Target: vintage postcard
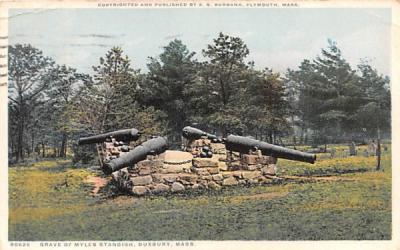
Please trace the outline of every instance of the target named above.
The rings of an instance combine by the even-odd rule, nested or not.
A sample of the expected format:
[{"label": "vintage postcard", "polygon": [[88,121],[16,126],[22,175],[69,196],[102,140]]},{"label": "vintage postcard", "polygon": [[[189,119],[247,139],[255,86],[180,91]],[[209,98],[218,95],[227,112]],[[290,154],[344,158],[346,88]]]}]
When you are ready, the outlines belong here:
[{"label": "vintage postcard", "polygon": [[399,41],[399,1],[269,1],[259,0],[237,1],[156,1],[4,1],[0,1],[0,118],[0,144],[2,205],[1,249],[150,249],[202,249],[206,248],[257,249],[338,249],[399,249],[399,172],[396,151],[398,147]]}]

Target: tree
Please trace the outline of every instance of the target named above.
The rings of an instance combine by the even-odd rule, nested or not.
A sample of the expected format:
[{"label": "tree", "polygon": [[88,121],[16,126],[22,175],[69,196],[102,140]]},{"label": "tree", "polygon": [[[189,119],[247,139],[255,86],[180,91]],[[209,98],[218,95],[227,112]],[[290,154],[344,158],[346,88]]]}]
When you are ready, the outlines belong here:
[{"label": "tree", "polygon": [[[247,46],[239,37],[225,35],[221,32],[217,38],[213,40],[213,44],[208,45],[206,50],[203,50],[203,55],[210,60],[203,65],[203,70],[200,78],[197,78],[206,86],[207,94],[213,102],[213,107],[211,107],[212,114],[210,116],[210,121],[217,126],[225,137],[229,129],[241,126],[237,108],[236,101],[234,97],[245,82],[245,79],[247,66],[244,60],[249,53]],[[206,106],[212,102],[201,104]]]},{"label": "tree", "polygon": [[364,62],[357,66],[360,72],[359,84],[361,96],[360,95],[361,102],[357,110],[354,115],[354,120],[357,121],[356,125],[365,129],[367,134],[372,137],[377,135],[378,128],[386,131],[390,130],[390,120],[391,122],[390,114],[391,108],[390,83],[389,78],[379,74],[376,70],[371,67],[365,60]]},{"label": "tree", "polygon": [[[290,117],[290,122],[292,127],[293,145],[294,149],[296,149],[297,139],[296,140],[297,132],[297,127],[299,127],[303,128],[301,120],[301,119],[298,118],[301,117],[301,112],[299,106],[299,84],[295,81],[292,78],[294,74],[293,70],[288,69],[285,76],[284,81],[285,91],[287,104],[288,114]],[[302,129],[302,133],[300,136],[300,142],[302,142],[303,134],[304,129]]]},{"label": "tree", "polygon": [[137,82],[135,77],[138,71],[133,70],[130,66],[130,60],[127,56],[123,56],[123,50],[118,47],[114,47],[109,51],[107,52],[105,58],[101,57],[99,65],[93,67],[95,72],[94,79],[94,83],[91,87],[91,90],[95,92],[96,98],[98,98],[103,108],[102,112],[98,113],[100,122],[99,132],[106,130],[116,129],[123,126],[129,115],[125,112],[128,108],[130,104],[134,101],[137,87]]},{"label": "tree", "polygon": [[360,136],[365,131],[370,134],[376,133],[378,127],[383,128],[388,128],[390,123],[390,100],[389,79],[378,74],[368,63],[364,62],[358,66],[359,74],[354,70],[350,66],[343,57],[335,42],[328,40],[329,44],[328,49],[322,49],[321,55],[312,61],[304,60],[297,70],[288,70],[286,77],[286,82],[298,89],[294,92],[296,96],[297,116],[301,122],[298,124],[305,128],[312,128],[317,143],[324,143],[340,140],[353,140]]},{"label": "tree", "polygon": [[319,112],[317,113],[319,120],[315,125],[319,126],[324,134],[335,135],[339,135],[348,128],[347,118],[354,112],[354,98],[358,93],[356,86],[356,77],[355,72],[345,60],[335,42],[328,40],[329,45],[327,49],[322,49],[322,57],[319,57],[314,61],[316,70],[318,74],[315,82],[316,93],[319,94],[320,105]]},{"label": "tree", "polygon": [[59,152],[59,157],[66,157],[68,137],[74,130],[73,126],[71,126],[70,121],[71,114],[69,112],[70,106],[75,104],[71,102],[77,91],[79,84],[90,81],[89,75],[81,74],[77,73],[77,70],[63,65],[55,67],[52,73],[55,78],[53,82],[51,87],[46,92],[50,100],[49,103],[54,111],[52,125],[53,131],[61,134],[61,142]]},{"label": "tree", "polygon": [[314,81],[318,76],[316,67],[310,60],[304,59],[297,70],[288,70],[286,74],[286,88],[290,90],[292,95],[296,95],[291,97],[291,111],[293,116],[292,121],[297,120],[295,125],[300,127],[301,134],[300,135],[300,143],[307,143],[307,128],[313,128],[318,131],[318,126],[312,126],[316,123],[318,123],[317,113],[320,102],[318,93],[316,93],[316,89],[314,85]]},{"label": "tree", "polygon": [[33,114],[35,109],[44,103],[43,96],[43,92],[50,84],[53,78],[52,71],[51,70],[54,63],[52,59],[43,55],[42,51],[35,48],[30,45],[24,45],[18,44],[14,46],[9,46],[8,64],[9,66],[9,101],[12,102],[10,112],[10,123],[15,125],[9,127],[17,129],[14,131],[10,131],[11,134],[15,134],[16,146],[16,162],[24,158],[24,143],[26,143],[25,136],[26,129],[30,121],[30,114]]},{"label": "tree", "polygon": [[189,100],[189,96],[185,90],[194,80],[196,72],[196,63],[193,59],[195,53],[189,51],[182,41],[175,39],[163,48],[163,52],[156,58],[150,58],[150,63],[147,65],[149,70],[145,84],[142,88],[142,103],[148,106],[153,106],[157,109],[165,113],[168,117],[168,127],[173,141],[180,139],[181,129],[187,123],[189,112],[189,108],[187,104]]},{"label": "tree", "polygon": [[376,133],[377,141],[377,164],[376,169],[380,171],[381,165],[381,146],[380,142],[381,138],[381,130],[390,131],[391,109],[390,81],[387,76],[379,75],[377,71],[370,66],[367,61],[363,61],[358,67],[361,73],[359,84],[361,89],[364,94],[363,99],[362,97],[363,102],[360,106],[355,116],[363,124],[363,128],[371,135],[375,129]]},{"label": "tree", "polygon": [[341,52],[334,41],[328,40],[328,49],[321,49],[321,55],[312,61],[304,60],[297,71],[289,71],[288,75],[290,80],[297,82],[299,87],[299,99],[298,103],[304,125],[313,129],[318,143],[326,143],[334,138],[347,138],[353,130],[352,125],[355,123],[350,119],[352,115],[356,110],[359,103],[359,96],[360,90],[357,85],[357,77],[354,71],[343,57]]},{"label": "tree", "polygon": [[244,108],[244,113],[240,115],[242,116],[245,122],[245,127],[253,129],[246,133],[253,133],[257,136],[258,134],[263,140],[263,134],[265,139],[273,143],[276,143],[276,137],[279,133],[287,130],[288,126],[288,103],[287,103],[284,83],[279,74],[267,68],[261,71],[251,70],[248,71],[253,75],[250,80],[246,83],[246,88],[244,88],[243,100],[241,104]]},{"label": "tree", "polygon": [[390,132],[391,123],[390,125],[391,117],[391,106],[390,83],[389,77],[378,74],[378,72],[369,65],[367,61],[363,61],[358,67],[361,74],[359,81],[360,88],[363,94],[361,98],[362,102],[357,111],[353,116],[359,126],[371,137],[376,136],[378,145],[377,154],[377,165],[376,169],[379,170],[380,166],[381,147],[380,143],[381,137],[381,131]]},{"label": "tree", "polygon": [[138,70],[134,70],[130,65],[130,59],[126,56],[124,56],[121,48],[114,47],[106,53],[105,58],[101,57],[99,65],[94,67],[95,75],[92,81],[88,80],[79,88],[67,111],[70,118],[70,123],[79,135],[96,134],[118,129],[135,127],[148,135],[156,130],[162,132],[162,127],[159,122],[162,118],[162,114],[150,107],[146,106],[142,106],[139,102],[139,96],[141,93],[141,83],[144,82],[144,77]]}]

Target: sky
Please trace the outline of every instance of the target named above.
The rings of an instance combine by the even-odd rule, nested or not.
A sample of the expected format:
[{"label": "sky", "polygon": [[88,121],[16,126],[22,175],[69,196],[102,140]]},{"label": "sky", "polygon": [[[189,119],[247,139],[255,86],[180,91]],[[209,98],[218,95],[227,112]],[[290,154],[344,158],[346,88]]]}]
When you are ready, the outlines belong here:
[{"label": "sky", "polygon": [[379,73],[390,76],[390,52],[391,13],[390,9],[376,9],[354,8],[341,9],[299,8],[260,8],[256,9],[222,8],[186,9],[171,8],[167,9],[46,9],[12,9],[9,14],[9,44],[13,45],[17,43],[30,44],[43,51],[46,56],[50,56],[58,63],[77,68],[79,72],[93,74],[92,66],[99,64],[99,58],[114,46],[120,46],[131,60],[132,67],[147,73],[148,57],[157,57],[172,39],[180,39],[192,51],[196,52],[197,59],[204,60],[201,52],[221,31],[226,34],[241,37],[251,52],[247,59],[255,62],[256,68],[262,69],[267,67],[282,73],[286,72],[287,68],[296,69],[304,59],[313,59],[320,54],[321,49],[328,46],[328,38],[336,41],[344,57],[354,69],[361,59],[368,59],[371,65],[377,69]]}]

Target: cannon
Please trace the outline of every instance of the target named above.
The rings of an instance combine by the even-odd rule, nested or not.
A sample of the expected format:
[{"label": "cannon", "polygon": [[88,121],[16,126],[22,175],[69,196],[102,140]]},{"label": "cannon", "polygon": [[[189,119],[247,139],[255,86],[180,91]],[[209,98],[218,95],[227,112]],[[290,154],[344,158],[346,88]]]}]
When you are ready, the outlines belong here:
[{"label": "cannon", "polygon": [[192,127],[188,126],[183,128],[182,133],[183,140],[182,141],[182,148],[184,151],[191,152],[194,157],[211,158],[215,152],[213,145],[223,142],[222,139],[213,134],[208,133],[199,129]]},{"label": "cannon", "polygon": [[136,164],[138,162],[146,159],[147,155],[157,155],[163,153],[167,149],[168,145],[166,139],[162,137],[158,137],[151,139],[136,147],[131,151],[123,155],[104,164],[102,168],[104,174],[108,175],[123,168]]},{"label": "cannon", "polygon": [[86,137],[80,138],[78,141],[78,145],[90,144],[99,143],[105,142],[107,138],[111,138],[112,137],[116,139],[114,140],[121,141],[135,141],[139,139],[141,133],[137,130],[137,129],[133,128],[131,129],[127,129],[115,131],[97,135]]},{"label": "cannon", "polygon": [[187,139],[191,140],[195,140],[205,137],[208,139],[215,141],[220,141],[220,140],[217,136],[206,132],[196,128],[188,126],[187,126],[183,128],[182,132],[182,136]]},{"label": "cannon", "polygon": [[253,139],[246,137],[234,135],[229,135],[225,140],[226,150],[233,151],[241,153],[246,154],[253,150],[260,150],[263,155],[270,156],[277,158],[281,158],[291,160],[299,161],[303,162],[314,163],[316,159],[316,155],[303,152],[271,144],[261,141]]}]

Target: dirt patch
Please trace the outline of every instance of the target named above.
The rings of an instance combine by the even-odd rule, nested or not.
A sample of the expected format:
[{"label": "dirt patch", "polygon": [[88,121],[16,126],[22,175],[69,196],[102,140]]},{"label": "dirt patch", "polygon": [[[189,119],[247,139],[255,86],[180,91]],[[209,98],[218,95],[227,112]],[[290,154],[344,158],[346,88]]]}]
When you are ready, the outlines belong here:
[{"label": "dirt patch", "polygon": [[86,181],[87,183],[91,183],[94,186],[92,191],[92,195],[97,195],[100,189],[101,188],[107,185],[108,181],[107,179],[99,177],[94,176],[90,176]]}]

